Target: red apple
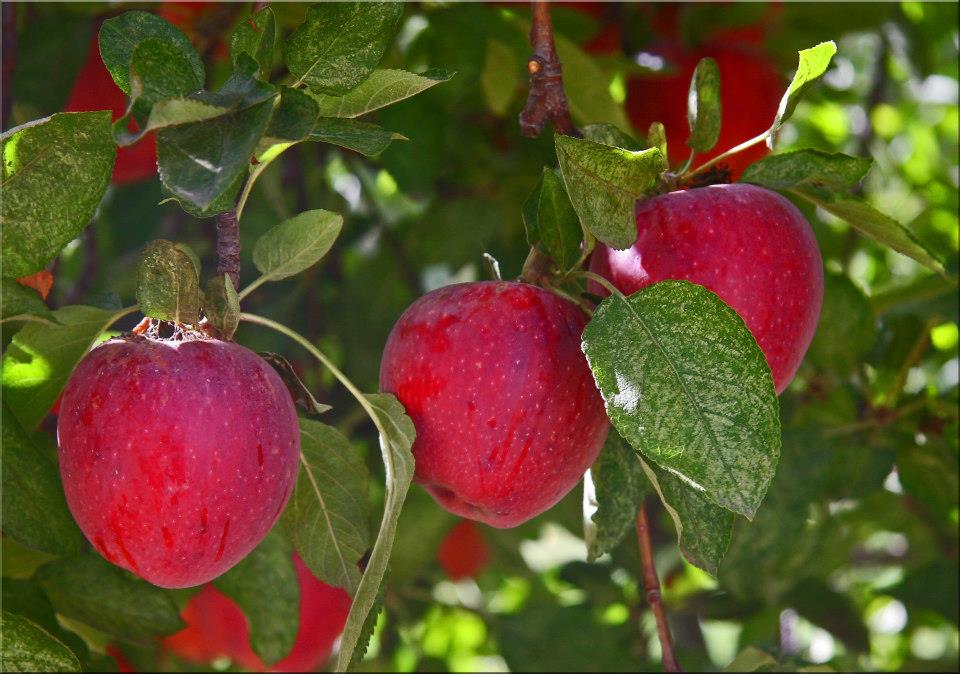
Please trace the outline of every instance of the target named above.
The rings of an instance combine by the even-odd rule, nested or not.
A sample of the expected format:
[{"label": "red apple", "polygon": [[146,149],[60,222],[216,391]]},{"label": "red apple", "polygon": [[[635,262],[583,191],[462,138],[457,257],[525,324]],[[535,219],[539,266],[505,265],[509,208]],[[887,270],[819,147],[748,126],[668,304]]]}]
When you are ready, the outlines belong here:
[{"label": "red apple", "polygon": [[43,300],[46,300],[51,290],[54,283],[54,277],[51,271],[47,270],[40,271],[17,279],[18,283],[23,286],[32,288],[38,292]]},{"label": "red apple", "polygon": [[173,588],[196,586],[219,576],[245,556],[263,539],[279,516],[295,484],[299,452],[299,430],[294,404],[279,375],[260,357],[238,344],[201,337],[161,340],[140,336],[114,338],[93,349],[78,365],[63,392],[58,421],[59,463],[68,505],[83,533],[106,559],[159,586]]},{"label": "red apple", "polygon": [[[195,664],[209,664],[216,659],[226,657],[234,664],[249,670],[264,671],[268,669],[251,648],[249,641],[249,627],[246,617],[236,603],[211,585],[206,585],[184,608],[181,616],[188,626],[179,632],[164,639],[164,644],[171,652]],[[334,643],[342,632],[351,604],[351,598],[344,590],[327,585],[313,576],[298,555],[294,554],[294,562],[300,587],[299,627],[293,647],[288,656],[273,665],[268,671],[314,671],[329,658]]]},{"label": "red apple", "polygon": [[[80,112],[100,110],[110,110],[114,121],[124,115],[127,107],[127,99],[121,90],[117,87],[103,63],[100,56],[97,38],[93,36],[86,60],[76,79],[65,108],[66,112]],[[155,136],[151,133],[132,146],[118,148],[112,181],[115,185],[139,182],[150,178],[156,174],[156,145]]]},{"label": "red apple", "polygon": [[452,580],[456,581],[477,576],[487,565],[490,560],[490,549],[480,532],[479,528],[473,521],[465,520],[455,525],[442,541],[437,554],[438,561],[448,577]]},{"label": "red apple", "polygon": [[[712,151],[696,156],[695,165],[699,165],[735,146],[760,134],[772,124],[786,85],[781,75],[755,45],[726,41],[712,42],[692,51],[684,49],[677,41],[664,41],[649,51],[665,59],[668,69],[662,74],[631,77],[628,82],[626,108],[632,124],[642,133],[646,133],[651,123],[659,120],[666,127],[669,159],[673,166],[686,160],[691,152],[686,143],[689,133],[687,117],[687,100],[690,83],[695,67],[702,57],[712,57],[717,62],[721,77],[722,124],[718,141]],[[733,181],[750,164],[765,156],[769,150],[763,142],[725,160]]]},{"label": "red apple", "polygon": [[[778,394],[784,390],[794,376],[816,329],[823,297],[823,266],[817,243],[809,223],[792,203],[777,193],[749,184],[732,184],[677,191],[639,202],[636,209],[638,238],[631,248],[621,251],[600,245],[592,256],[591,270],[604,276],[626,295],[665,279],[687,280],[705,286],[731,306],[744,320],[768,360]],[[599,285],[591,284],[591,291],[604,294]]]},{"label": "red apple", "polygon": [[120,648],[113,644],[108,644],[105,649],[106,654],[114,659],[117,664],[117,671],[122,672],[135,672],[137,671],[131,663],[127,660],[126,656]]},{"label": "red apple", "polygon": [[381,390],[395,394],[412,418],[417,434],[413,449],[416,460],[416,479],[447,511],[497,527],[513,527],[549,509],[574,487],[599,453],[609,427],[603,404],[579,344],[586,318],[579,308],[554,294],[530,284],[498,281],[459,284],[442,288],[425,295],[407,309],[392,330],[384,350],[380,374]]}]

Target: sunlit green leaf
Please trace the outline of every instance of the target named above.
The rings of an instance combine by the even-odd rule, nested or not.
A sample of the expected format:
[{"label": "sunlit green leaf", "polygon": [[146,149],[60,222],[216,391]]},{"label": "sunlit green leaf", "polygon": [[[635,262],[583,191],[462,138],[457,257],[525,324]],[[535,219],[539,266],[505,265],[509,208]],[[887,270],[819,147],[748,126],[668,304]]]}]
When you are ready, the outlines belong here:
[{"label": "sunlit green leaf", "polygon": [[765,357],[739,315],[707,289],[684,281],[663,281],[625,298],[615,295],[603,300],[583,334],[583,347],[615,429],[643,455],[719,505],[752,519],[763,499],[776,469],[780,446],[779,406]]}]

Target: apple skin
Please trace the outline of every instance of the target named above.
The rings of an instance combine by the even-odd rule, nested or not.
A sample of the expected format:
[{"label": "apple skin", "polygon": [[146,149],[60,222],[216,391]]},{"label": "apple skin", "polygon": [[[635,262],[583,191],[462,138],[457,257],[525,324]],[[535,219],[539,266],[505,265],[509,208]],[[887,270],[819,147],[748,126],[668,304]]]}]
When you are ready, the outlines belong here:
[{"label": "apple skin", "polygon": [[[92,39],[86,60],[74,84],[65,107],[65,112],[81,112],[103,110],[111,110],[113,122],[123,116],[127,107],[127,100],[124,94],[116,85],[101,59],[96,34]],[[135,144],[127,147],[118,147],[112,179],[113,184],[122,185],[141,182],[157,174],[155,133],[150,133]]]},{"label": "apple skin", "polygon": [[58,419],[59,463],[68,506],[87,539],[108,560],[163,588],[198,586],[222,574],[249,553],[263,539],[278,518],[295,484],[300,447],[298,423],[293,401],[279,376],[262,358],[236,343],[203,338],[175,341],[133,336],[111,339],[91,351],[78,365],[63,392]]},{"label": "apple skin", "polygon": [[[665,40],[648,51],[664,58],[673,71],[645,76],[633,76],[628,80],[626,106],[631,122],[639,132],[646,134],[652,121],[660,121],[665,125],[670,163],[676,165],[686,160],[691,152],[685,143],[690,133],[687,118],[687,101],[690,82],[697,64],[701,58],[710,57],[716,60],[721,76],[722,123],[718,141],[711,151],[697,155],[695,167],[760,134],[772,124],[781,98],[786,88],[786,83],[781,75],[755,45],[724,41],[711,42],[695,50],[684,49],[677,41]],[[760,143],[724,160],[731,173],[731,180],[736,180],[747,166],[765,156],[769,151],[765,143]]]},{"label": "apple skin", "polygon": [[610,426],[602,401],[579,345],[586,318],[578,307],[545,290],[526,283],[491,281],[451,285],[426,294],[409,307],[394,326],[384,350],[380,373],[380,388],[397,396],[414,423],[417,435],[413,448],[416,464],[415,478],[447,511],[500,528],[514,527],[549,509],[573,488],[598,455]]},{"label": "apple skin", "polygon": [[[816,330],[823,297],[823,262],[811,227],[797,208],[781,195],[757,186],[742,183],[676,191],[639,202],[636,208],[638,240],[627,250],[616,250],[600,244],[592,255],[590,269],[608,279],[624,294],[631,294],[651,284],[668,279],[685,280],[702,285],[718,295],[742,317],[764,353],[771,368],[777,393],[782,392],[793,378]],[[598,294],[608,294],[592,281],[589,290]]]},{"label": "apple skin", "polygon": [[300,589],[299,626],[293,647],[287,656],[268,668],[252,650],[249,640],[249,627],[246,617],[237,604],[209,583],[188,602],[181,615],[187,626],[179,632],[164,639],[162,644],[173,653],[190,662],[204,665],[223,657],[229,658],[233,664],[254,671],[314,671],[330,657],[334,643],[343,630],[352,602],[348,593],[341,589],[327,585],[313,575],[295,552],[293,557]]},{"label": "apple skin", "polygon": [[468,520],[462,520],[453,527],[443,540],[438,550],[437,557],[439,563],[448,577],[454,581],[476,577],[490,563],[490,549],[480,532],[479,527],[475,522]]}]

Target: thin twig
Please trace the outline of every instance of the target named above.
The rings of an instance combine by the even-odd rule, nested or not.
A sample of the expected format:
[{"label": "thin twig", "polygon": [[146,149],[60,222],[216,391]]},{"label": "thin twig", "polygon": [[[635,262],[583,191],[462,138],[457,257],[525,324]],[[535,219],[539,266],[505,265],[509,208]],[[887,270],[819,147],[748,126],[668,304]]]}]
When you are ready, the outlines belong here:
[{"label": "thin twig", "polygon": [[236,209],[231,210],[216,216],[216,249],[218,262],[217,273],[229,275],[235,288],[239,288],[240,252],[240,246],[239,227]]},{"label": "thin twig", "polygon": [[13,2],[3,2],[2,7],[2,36],[3,40],[2,53],[2,91],[0,95],[2,99],[2,119],[0,119],[0,130],[6,130],[10,121],[10,117],[12,110],[12,98],[11,93],[13,78],[15,70],[17,53],[16,6]]},{"label": "thin twig", "polygon": [[547,121],[551,121],[557,133],[579,137],[581,135],[573,123],[563,85],[561,64],[555,48],[549,3],[544,0],[535,0],[531,3],[532,9],[532,21],[530,35],[530,41],[534,52],[528,61],[529,83],[529,91],[527,103],[519,118],[521,132],[528,137],[537,137],[542,131]]},{"label": "thin twig", "polygon": [[636,519],[636,527],[643,569],[643,580],[647,601],[655,617],[662,653],[662,662],[665,672],[682,672],[674,654],[672,637],[662,602],[659,579],[654,564],[650,533],[645,504],[641,504]]}]

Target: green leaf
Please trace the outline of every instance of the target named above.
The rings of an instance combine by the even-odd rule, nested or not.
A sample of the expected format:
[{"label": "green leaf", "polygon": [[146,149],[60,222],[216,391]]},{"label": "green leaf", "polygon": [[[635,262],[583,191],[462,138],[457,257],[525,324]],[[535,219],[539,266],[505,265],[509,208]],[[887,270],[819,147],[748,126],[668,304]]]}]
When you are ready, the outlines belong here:
[{"label": "green leaf", "polygon": [[711,57],[700,59],[695,69],[691,82],[688,97],[687,117],[691,134],[687,141],[687,146],[698,152],[705,153],[715,146],[720,134],[722,115],[720,92],[720,74],[718,65]]},{"label": "green leaf", "polygon": [[591,124],[587,125],[582,128],[583,137],[590,141],[610,146],[634,151],[643,149],[640,143],[614,125],[607,123]]},{"label": "green leaf", "polygon": [[17,316],[35,316],[49,320],[53,320],[53,315],[36,290],[32,288],[24,286],[12,279],[2,278],[0,282],[0,288],[3,292],[0,296],[0,319],[6,320]]},{"label": "green leaf", "polygon": [[341,433],[332,427],[313,420],[301,419],[301,467],[295,489],[282,519],[283,526],[304,562],[317,577],[325,583],[346,589],[352,595],[356,593],[361,579],[360,562],[371,546],[368,494],[368,471],[361,455]]},{"label": "green leaf", "polygon": [[331,406],[319,402],[312,393],[300,379],[290,363],[284,357],[274,353],[266,352],[258,353],[281,377],[295,403],[311,415],[319,415],[331,410]]},{"label": "green leaf", "polygon": [[668,149],[666,131],[662,122],[652,122],[648,130],[646,139],[648,147],[656,148],[660,150],[663,157],[668,157]]},{"label": "green leaf", "polygon": [[801,186],[790,191],[800,196],[830,213],[842,219],[862,234],[875,241],[909,257],[937,272],[943,272],[942,262],[906,227],[892,218],[882,213],[861,198],[850,194],[832,192],[828,190],[809,186]]},{"label": "green leaf", "polygon": [[603,300],[583,334],[583,347],[614,427],[643,455],[685,481],[717,504],[752,519],[775,473],[780,447],[779,409],[771,375],[765,357],[741,318],[726,304],[706,288],[684,281],[662,281],[625,298],[618,294]]},{"label": "green leaf", "polygon": [[674,524],[680,549],[684,556],[689,562],[715,576],[731,540],[735,517],[733,513],[713,503],[700,492],[670,472],[652,466],[640,459],[640,464],[659,495]]},{"label": "green leaf", "polygon": [[267,664],[273,664],[289,654],[294,645],[299,625],[300,590],[289,543],[275,528],[251,553],[226,573],[215,580],[214,586],[235,601],[245,615],[250,626],[250,644],[257,655]]},{"label": "green leaf", "polygon": [[777,665],[777,661],[769,654],[753,646],[748,646],[742,650],[724,670],[730,672],[741,672],[772,671]]},{"label": "green leaf", "polygon": [[640,151],[631,151],[562,135],[555,135],[557,157],[569,198],[583,226],[600,240],[613,248],[622,249],[629,247],[637,238],[635,203],[638,198],[651,194],[659,185],[660,174],[667,168],[664,158],[656,148]]},{"label": "green leaf", "polygon": [[204,293],[204,314],[210,323],[215,328],[223,335],[224,339],[231,339],[239,325],[240,305],[238,295],[229,276],[225,274],[210,279]]},{"label": "green leaf", "polygon": [[53,561],[41,567],[35,577],[47,594],[58,613],[85,623],[112,636],[129,639],[143,639],[175,632],[185,627],[171,593],[137,579],[92,553],[79,556]]},{"label": "green leaf", "polygon": [[163,204],[169,202],[177,203],[185,212],[196,218],[209,218],[221,213],[231,210],[236,206],[237,200],[247,178],[247,172],[241,172],[236,177],[233,184],[218,196],[209,204],[203,207],[199,207],[187,200],[182,199],[171,192],[165,186],[161,185],[162,191],[166,198],[159,203]]},{"label": "green leaf", "polygon": [[349,119],[327,118],[320,118],[309,136],[309,140],[329,143],[355,151],[367,156],[374,156],[379,154],[389,146],[393,140],[408,140],[404,135],[385,130],[376,125]]},{"label": "green leaf", "polygon": [[587,558],[591,563],[604,554],[612,551],[634,527],[638,509],[649,490],[649,484],[636,453],[613,428],[609,433],[601,454],[590,469],[594,491],[595,511],[589,519],[591,526],[586,527]]},{"label": "green leaf", "polygon": [[[32,622],[62,643],[83,663],[89,662],[90,652],[82,638],[76,633],[61,626],[52,605],[38,584],[31,580],[15,579],[6,574],[9,548],[4,546],[4,577],[2,583],[2,605],[4,611],[18,615]],[[36,567],[28,574],[32,576]]]},{"label": "green leaf", "polygon": [[134,107],[146,112],[163,99],[185,96],[202,88],[203,81],[192,68],[187,58],[172,44],[156,38],[149,38],[139,43],[134,49],[131,60],[131,98],[134,102]]},{"label": "green leaf", "polygon": [[540,184],[537,189],[528,199],[528,204],[524,204],[523,215],[528,243],[553,258],[561,270],[568,270],[576,263],[580,255],[580,246],[583,234],[580,223],[567,195],[562,181],[552,169],[544,168]]},{"label": "green leaf", "polygon": [[203,92],[194,97],[202,103],[228,109],[225,113],[201,121],[170,126],[159,130],[157,137],[159,173],[164,187],[180,200],[186,201],[195,208],[203,210],[234,192],[245,174],[251,158],[270,120],[278,90],[254,78],[258,65],[244,54],[240,54],[238,65],[226,83],[215,93]]},{"label": "green leaf", "polygon": [[0,651],[0,669],[5,672],[72,672],[81,671],[81,664],[71,650],[45,630],[24,617],[10,613],[4,610],[0,619],[0,631],[3,635]]},{"label": "green leaf", "polygon": [[59,395],[75,366],[109,325],[126,311],[115,312],[87,306],[67,306],[53,312],[59,325],[49,325],[32,322],[24,325],[14,336],[4,355],[2,371],[2,387],[4,401],[24,428],[32,429],[46,416]]},{"label": "green leaf", "polygon": [[771,604],[777,601],[799,578],[809,574],[811,556],[817,554],[818,533],[809,525],[811,505],[821,493],[828,470],[832,449],[818,434],[785,430],[780,463],[776,477],[762,506],[751,523],[737,521],[719,576],[720,584],[739,598],[759,598]]},{"label": "green leaf", "polygon": [[57,465],[53,457],[37,448],[8,409],[6,400],[2,406],[2,497],[2,530],[5,535],[32,549],[58,555],[78,554],[83,538],[67,507]]},{"label": "green leaf", "polygon": [[486,106],[495,116],[504,117],[515,97],[522,80],[523,64],[514,50],[499,40],[493,39],[487,39],[484,64],[480,79],[480,84]]},{"label": "green leaf", "polygon": [[284,53],[289,70],[299,83],[305,83],[313,92],[343,95],[364,81],[378,64],[391,40],[397,23],[403,11],[403,4],[399,2],[338,2],[317,4],[309,8],[304,22],[287,40]]},{"label": "green leaf", "polygon": [[256,62],[259,66],[258,75],[261,79],[268,80],[272,70],[273,60],[277,39],[276,20],[273,10],[267,6],[246,19],[237,26],[230,38],[230,47],[231,61],[235,66],[238,62],[240,54],[245,54]]},{"label": "green leaf", "polygon": [[842,190],[851,189],[859,183],[870,169],[873,163],[871,159],[807,148],[791,152],[773,155],[760,160],[746,167],[739,181],[752,183],[772,189],[781,190],[804,185]]},{"label": "green leaf", "polygon": [[139,264],[137,278],[137,298],[141,311],[147,316],[161,320],[190,324],[199,322],[200,299],[199,282],[196,268],[192,259],[172,242],[160,239],[149,243],[146,248]]},{"label": "green leaf", "polygon": [[393,104],[411,97],[451,78],[454,73],[442,70],[430,70],[421,74],[416,74],[402,70],[386,69],[376,69],[358,86],[342,96],[309,93],[319,104],[320,114],[325,117],[353,118]]},{"label": "green leaf", "polygon": [[266,281],[277,281],[300,273],[320,260],[329,251],[341,230],[343,222],[342,215],[318,209],[304,212],[277,225],[258,239],[253,252],[253,262]]},{"label": "green leaf", "polygon": [[103,22],[99,34],[99,43],[101,58],[117,86],[126,94],[131,95],[130,67],[136,47],[143,41],[150,38],[157,38],[175,48],[189,65],[196,80],[203,84],[205,74],[202,60],[187,37],[178,29],[162,18],[145,11],[129,11]]},{"label": "green leaf", "polygon": [[90,220],[110,183],[116,150],[111,130],[109,111],[77,113],[60,113],[14,128],[0,136],[3,158],[3,172],[0,181],[0,229],[2,236],[0,265],[4,277],[18,278],[40,270],[83,230]]},{"label": "green leaf", "polygon": [[814,47],[800,51],[798,68],[786,92],[780,102],[777,114],[772,127],[773,131],[779,129],[785,121],[791,117],[799,100],[805,93],[826,71],[837,50],[836,45],[832,40],[818,44]]},{"label": "green leaf", "polygon": [[288,142],[295,142],[305,140],[314,128],[317,122],[318,114],[318,107],[314,99],[302,91],[288,87],[281,87],[279,104],[273,112],[264,140],[273,143],[277,141]]},{"label": "green leaf", "polygon": [[819,325],[806,356],[807,361],[825,373],[831,373],[841,377],[853,372],[872,346],[876,335],[874,314],[870,302],[859,288],[844,274],[824,273],[824,296]]},{"label": "green leaf", "polygon": [[347,664],[347,671],[356,671],[366,654],[380,615],[383,610],[383,606],[387,583],[386,574],[381,580],[380,586],[377,592],[375,600],[360,630],[353,656]]},{"label": "green leaf", "polygon": [[386,488],[384,502],[384,512],[377,538],[350,610],[341,640],[341,646],[337,662],[337,669],[342,672],[354,658],[360,639],[366,631],[368,616],[376,605],[395,538],[399,516],[414,473],[414,460],[411,450],[416,434],[412,421],[406,414],[402,405],[391,394],[371,394],[366,397],[376,416],[380,432],[380,446],[386,474]]},{"label": "green leaf", "polygon": [[141,131],[135,134],[127,134],[117,140],[122,145],[128,145],[153,130],[217,118],[229,112],[229,108],[213,105],[189,98],[170,98],[159,102],[152,107],[150,114],[145,125]]}]

